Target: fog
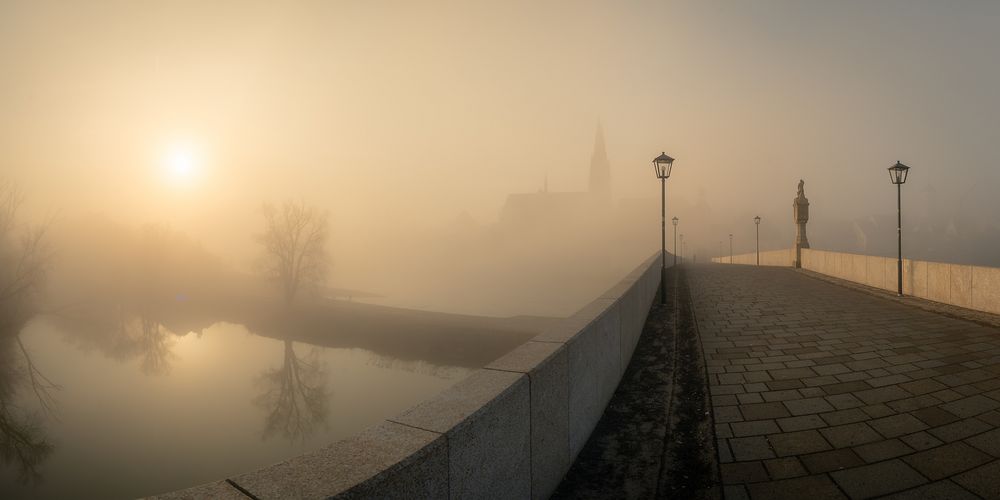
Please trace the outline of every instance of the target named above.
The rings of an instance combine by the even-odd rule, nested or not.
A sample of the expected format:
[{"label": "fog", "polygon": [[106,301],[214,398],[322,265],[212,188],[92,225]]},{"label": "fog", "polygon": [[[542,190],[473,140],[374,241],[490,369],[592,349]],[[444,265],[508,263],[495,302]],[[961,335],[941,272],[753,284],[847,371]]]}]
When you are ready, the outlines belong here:
[{"label": "fog", "polygon": [[894,255],[896,194],[886,170],[898,160],[912,167],[902,191],[904,256],[919,259],[1000,267],[999,171],[994,164],[1000,129],[1000,2],[927,0],[542,2],[538,1],[96,1],[0,0],[0,497],[138,497],[216,480],[319,449],[428,399],[597,298],[660,249],[661,191],[650,161],[663,151],[676,159],[666,187],[667,248],[691,262],[725,254],[754,250],[758,215],[761,251],[793,245],[792,203],[800,179],[810,202],[809,238],[813,249]]},{"label": "fog", "polygon": [[[1000,133],[1000,65],[995,57],[1000,6],[989,2],[886,1],[882,2],[348,2],[60,2],[6,0],[0,3],[0,174],[24,193],[23,221],[48,224],[52,259],[49,293],[55,296],[87,280],[71,269],[95,269],[87,259],[107,255],[145,227],[162,227],[204,253],[214,271],[257,276],[263,203],[301,202],[328,214],[326,288],[353,291],[356,300],[415,309],[498,316],[571,314],[659,247],[659,187],[649,161],[663,150],[677,159],[667,187],[667,218],[678,216],[688,256],[708,260],[733,233],[735,253],[753,250],[753,215],[761,215],[761,249],[787,248],[792,243],[791,201],[800,178],[811,202],[810,240],[815,248],[891,255],[894,250],[895,193],[885,169],[899,159],[913,168],[903,193],[906,254],[915,258],[998,266],[999,233],[993,144]],[[609,199],[593,208],[570,207],[541,223],[503,222],[513,193],[589,192],[597,127],[602,127],[610,176]]]}]

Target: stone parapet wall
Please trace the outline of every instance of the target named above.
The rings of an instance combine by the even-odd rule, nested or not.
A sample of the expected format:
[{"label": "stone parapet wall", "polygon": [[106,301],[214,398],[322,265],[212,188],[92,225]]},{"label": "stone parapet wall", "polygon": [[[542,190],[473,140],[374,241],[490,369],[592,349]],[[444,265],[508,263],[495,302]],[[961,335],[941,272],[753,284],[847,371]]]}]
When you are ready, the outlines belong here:
[{"label": "stone parapet wall", "polygon": [[[793,266],[795,255],[795,248],[778,250],[764,251],[760,252],[760,266],[770,266],[789,267]],[[726,264],[756,265],[757,261],[757,255],[755,252],[736,255],[733,255],[731,263],[729,256],[711,258],[712,262]]]},{"label": "stone parapet wall", "polygon": [[[923,261],[903,259],[903,294],[970,309],[996,314],[1000,314],[1000,268]],[[892,258],[805,249],[802,252],[802,268],[819,273],[894,292],[897,291],[897,260]]]},{"label": "stone parapet wall", "polygon": [[160,496],[164,498],[247,498],[239,489],[259,498],[547,498],[558,486],[604,412],[633,353],[660,282],[660,252],[656,253],[606,292],[555,327],[539,335],[440,394],[353,437],[314,452],[232,478]]},{"label": "stone parapet wall", "polygon": [[[903,294],[965,308],[1000,315],[1000,268],[955,264],[903,259]],[[897,292],[897,260],[893,258],[810,249],[801,249],[802,268],[825,275],[893,292]],[[794,259],[794,248],[784,250],[761,252],[761,265],[792,267]],[[733,264],[756,264],[754,253],[733,256]],[[713,262],[729,264],[729,257],[712,258]]]}]

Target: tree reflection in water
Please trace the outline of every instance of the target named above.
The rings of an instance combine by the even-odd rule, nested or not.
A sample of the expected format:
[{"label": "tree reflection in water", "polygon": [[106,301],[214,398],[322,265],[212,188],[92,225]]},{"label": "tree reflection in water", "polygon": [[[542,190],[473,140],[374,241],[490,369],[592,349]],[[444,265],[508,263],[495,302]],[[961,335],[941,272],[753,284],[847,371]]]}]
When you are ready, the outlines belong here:
[{"label": "tree reflection in water", "polygon": [[[21,224],[17,216],[23,199],[17,187],[0,180],[0,456],[5,466],[12,465],[17,469],[17,478],[24,483],[38,482],[41,478],[38,469],[54,449],[43,434],[41,423],[44,417],[52,414],[55,402],[51,394],[57,387],[40,372],[19,337],[21,330],[36,310],[36,299],[45,278],[48,252],[44,237],[46,226],[31,227]],[[38,400],[39,410],[34,413],[17,405],[17,396],[24,389],[31,390]]]},{"label": "tree reflection in water", "polygon": [[153,310],[148,308],[133,312],[120,305],[108,306],[101,304],[70,308],[51,314],[44,315],[45,321],[51,322],[60,330],[70,332],[63,340],[86,352],[96,350],[108,358],[123,363],[137,360],[141,373],[150,376],[166,375],[170,372],[172,364],[178,357],[173,350],[179,337],[160,319],[161,315],[142,311]]},{"label": "tree reflection in water", "polygon": [[300,357],[295,353],[292,340],[285,340],[283,362],[280,368],[267,370],[259,376],[257,382],[263,390],[255,400],[256,404],[267,412],[263,434],[264,440],[278,435],[290,441],[304,441],[318,426],[326,423],[328,411],[328,397],[326,367],[320,360],[318,348],[313,348],[307,356]]},{"label": "tree reflection in water", "polygon": [[161,322],[146,314],[141,314],[128,319],[122,319],[119,326],[119,337],[117,341],[119,352],[126,353],[127,358],[134,356],[140,358],[140,370],[147,375],[164,375],[170,373],[171,363],[176,358],[176,354],[172,351],[175,341],[173,335],[163,327]]},{"label": "tree reflection in water", "polygon": [[[41,373],[32,361],[28,352],[17,335],[20,327],[11,336],[9,331],[0,331],[0,415],[0,457],[6,465],[11,465],[17,469],[18,480],[23,483],[36,483],[42,479],[37,469],[48,457],[55,447],[44,436],[41,424],[46,416],[53,416],[55,400],[50,392],[60,389]],[[15,398],[22,389],[31,390],[39,402],[39,411],[32,412],[18,406]]]}]

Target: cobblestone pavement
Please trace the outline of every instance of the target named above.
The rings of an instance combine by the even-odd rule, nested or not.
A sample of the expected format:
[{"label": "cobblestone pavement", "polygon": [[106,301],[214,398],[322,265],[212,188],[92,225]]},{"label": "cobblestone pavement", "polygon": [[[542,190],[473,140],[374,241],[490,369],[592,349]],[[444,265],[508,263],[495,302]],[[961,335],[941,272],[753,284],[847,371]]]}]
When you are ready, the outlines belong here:
[{"label": "cobblestone pavement", "polygon": [[687,267],[693,306],[704,349],[725,498],[823,499],[830,498],[1000,498],[1000,329],[940,314],[814,278],[788,268],[716,265]]}]

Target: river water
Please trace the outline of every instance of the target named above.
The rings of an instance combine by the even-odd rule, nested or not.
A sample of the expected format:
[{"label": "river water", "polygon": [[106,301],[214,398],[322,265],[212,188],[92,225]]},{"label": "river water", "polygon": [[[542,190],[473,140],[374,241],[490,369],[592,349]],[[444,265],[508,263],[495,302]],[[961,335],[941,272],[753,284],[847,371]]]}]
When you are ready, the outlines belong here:
[{"label": "river water", "polygon": [[161,493],[231,476],[317,449],[358,432],[421,401],[455,383],[472,371],[468,368],[437,366],[421,361],[401,361],[362,349],[327,348],[255,335],[239,324],[217,323],[198,332],[179,334],[138,319],[119,325],[118,333],[95,340],[53,317],[39,316],[28,322],[17,337],[0,340],[0,498],[127,498]]}]

